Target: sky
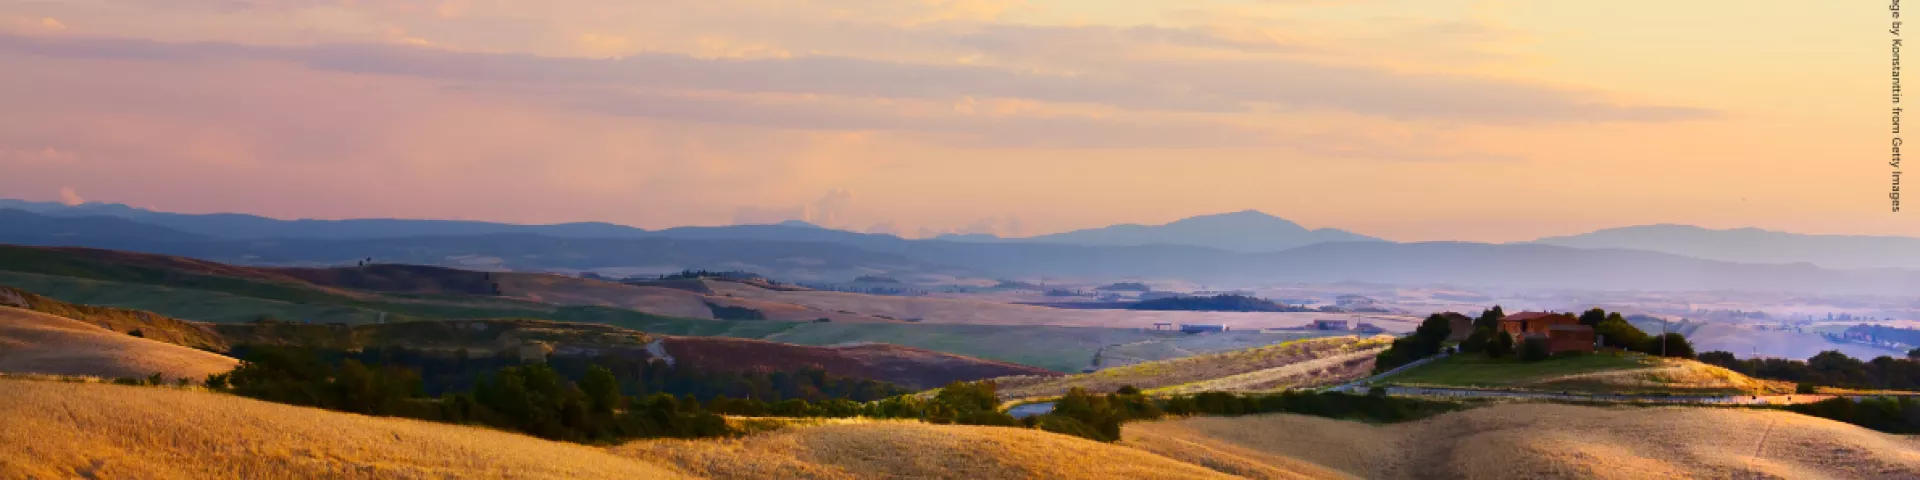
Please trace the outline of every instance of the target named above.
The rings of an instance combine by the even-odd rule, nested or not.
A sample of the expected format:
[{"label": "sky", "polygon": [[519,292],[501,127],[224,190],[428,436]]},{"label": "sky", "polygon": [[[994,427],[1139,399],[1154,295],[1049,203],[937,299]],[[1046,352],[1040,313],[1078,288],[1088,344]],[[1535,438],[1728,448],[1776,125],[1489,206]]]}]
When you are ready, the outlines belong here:
[{"label": "sky", "polygon": [[1822,233],[1920,236],[1920,221],[1888,210],[1888,17],[1884,6],[1803,1],[1112,0],[0,0],[0,185],[0,197],[73,202],[111,202],[179,212],[244,212],[284,218],[447,218],[529,223],[606,221],[648,228],[803,220],[836,228],[922,237],[946,233],[1041,234],[1120,223],[1156,224],[1200,214],[1256,209],[1316,228],[1338,228],[1394,240],[1517,241],[1626,225],[1670,223]]}]

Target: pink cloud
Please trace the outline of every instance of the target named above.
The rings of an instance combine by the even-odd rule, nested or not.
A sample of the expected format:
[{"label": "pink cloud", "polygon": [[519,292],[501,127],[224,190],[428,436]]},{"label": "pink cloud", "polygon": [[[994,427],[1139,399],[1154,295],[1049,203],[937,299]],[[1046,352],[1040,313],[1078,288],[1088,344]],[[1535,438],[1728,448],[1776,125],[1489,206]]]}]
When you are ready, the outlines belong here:
[{"label": "pink cloud", "polygon": [[63,204],[70,206],[79,205],[85,203],[85,199],[80,196],[72,187],[63,187],[59,190],[60,200]]}]

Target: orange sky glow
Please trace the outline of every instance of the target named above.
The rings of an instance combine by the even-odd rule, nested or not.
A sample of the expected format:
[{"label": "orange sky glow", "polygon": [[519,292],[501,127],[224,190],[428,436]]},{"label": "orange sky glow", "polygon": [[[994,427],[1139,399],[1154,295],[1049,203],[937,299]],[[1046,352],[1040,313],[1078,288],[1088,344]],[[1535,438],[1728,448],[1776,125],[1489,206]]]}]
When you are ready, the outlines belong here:
[{"label": "orange sky glow", "polygon": [[1920,223],[1886,209],[1886,12],[1831,2],[1722,0],[1577,2],[1418,0],[763,0],[518,2],[503,0],[19,0],[0,2],[0,197],[50,201],[103,201],[182,212],[235,211],[290,218],[449,218],[531,223],[606,221],[650,228],[798,219],[844,229],[917,237],[948,233],[1040,234],[1119,223],[1161,223],[1198,214],[1257,209],[1313,227],[1333,227],[1394,240],[1516,241],[1628,225],[1671,223],[1807,232],[1920,236]]}]

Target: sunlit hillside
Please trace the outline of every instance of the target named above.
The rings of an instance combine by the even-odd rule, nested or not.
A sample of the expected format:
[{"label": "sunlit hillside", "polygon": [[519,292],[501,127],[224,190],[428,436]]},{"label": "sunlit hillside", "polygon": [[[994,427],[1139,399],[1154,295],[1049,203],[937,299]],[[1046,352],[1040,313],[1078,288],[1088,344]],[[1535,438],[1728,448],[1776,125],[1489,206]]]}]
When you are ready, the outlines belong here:
[{"label": "sunlit hillside", "polygon": [[828,421],[816,426],[795,426],[733,440],[643,440],[607,449],[550,441],[486,429],[338,413],[191,390],[0,379],[0,433],[0,444],[21,447],[0,450],[0,478],[610,478],[660,479],[687,476],[723,478],[1227,478],[1218,472],[1126,447],[1028,429],[930,425],[913,422]]},{"label": "sunlit hillside", "polygon": [[1590,478],[1623,479],[1690,478],[1920,478],[1920,442],[1829,420],[1776,411],[1674,407],[1656,408],[1623,407],[1607,408],[1537,404],[1512,404],[1473,409],[1406,424],[1384,426],[1290,415],[1197,418],[1127,425],[1122,443],[1181,460],[1258,478],[1285,478],[1269,472],[1276,466],[1291,466],[1296,470],[1319,468],[1362,478]]},{"label": "sunlit hillside", "polygon": [[667,440],[634,442],[614,449],[615,453],[677,466],[694,475],[723,479],[808,478],[824,479],[891,478],[995,479],[1000,478],[1117,478],[1138,479],[1229,478],[1215,471],[1134,449],[1030,429],[993,427],[932,425],[902,421],[856,421],[786,429],[734,440]]},{"label": "sunlit hillside", "polygon": [[1323,386],[1361,378],[1371,370],[1374,358],[1390,343],[1391,336],[1367,337],[1344,336],[1296,340],[1267,346],[1122,366],[1090,373],[1053,378],[1008,378],[999,380],[1003,395],[1013,398],[1059,396],[1076,387],[1098,393],[1111,392],[1123,386],[1133,386],[1150,392],[1167,393],[1191,393],[1208,390],[1225,391],[1267,391],[1292,387]]},{"label": "sunlit hillside", "polygon": [[10,380],[0,380],[0,435],[0,478],[152,478],[175,479],[255,478],[679,478],[670,469],[585,446],[547,441],[526,436],[477,428],[347,414],[262,402],[229,395],[164,388]]},{"label": "sunlit hillside", "polygon": [[1656,393],[1716,395],[1743,394],[1792,393],[1793,385],[1787,382],[1758,380],[1726,369],[1692,360],[1668,358],[1634,354],[1595,354],[1530,362],[1513,359],[1492,359],[1476,355],[1459,355],[1439,360],[1384,379],[1381,383],[1416,386],[1563,391],[1599,393]]},{"label": "sunlit hillside", "polygon": [[209,374],[230,371],[238,362],[229,357],[159,341],[136,337],[77,320],[0,305],[0,373],[67,375],[146,378],[156,373],[169,380],[183,378],[197,381]]}]

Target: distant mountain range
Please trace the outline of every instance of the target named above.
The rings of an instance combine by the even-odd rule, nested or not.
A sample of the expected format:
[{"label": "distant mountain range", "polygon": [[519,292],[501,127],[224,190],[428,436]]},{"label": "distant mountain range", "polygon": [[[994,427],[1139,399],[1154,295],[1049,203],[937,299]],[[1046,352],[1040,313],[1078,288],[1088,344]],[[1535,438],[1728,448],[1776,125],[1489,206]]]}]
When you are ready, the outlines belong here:
[{"label": "distant mountain range", "polygon": [[1023,238],[1001,238],[989,235],[949,235],[940,239],[957,241],[1042,243],[1099,246],[1182,245],[1205,247],[1241,253],[1258,253],[1275,252],[1318,243],[1384,241],[1377,238],[1336,229],[1310,230],[1288,220],[1253,210],[1192,217],[1161,225],[1126,224]]},{"label": "distant mountain range", "polygon": [[1579,235],[1543,238],[1531,243],[1581,248],[1612,248],[1654,251],[1707,259],[1746,263],[1809,263],[1825,267],[1849,269],[1870,268],[1920,268],[1920,238],[1883,236],[1817,235],[1788,233],[1750,228],[1718,230],[1682,225],[1663,224],[1606,229]]},{"label": "distant mountain range", "polygon": [[488,222],[445,220],[374,219],[328,220],[285,220],[245,214],[226,213],[210,214],[187,214],[153,211],[120,204],[89,203],[71,206],[53,202],[34,202],[0,199],[0,209],[16,209],[52,216],[71,217],[104,216],[123,218],[203,236],[232,239],[303,238],[330,239],[355,239],[445,235],[471,235],[523,233],[565,237],[635,237],[647,232],[641,229],[607,223],[575,223],[548,225],[519,225]]},{"label": "distant mountain range", "polygon": [[[1360,282],[1525,289],[1676,290],[1729,290],[1834,293],[1908,294],[1920,289],[1920,271],[1901,269],[1837,270],[1806,264],[1761,264],[1730,262],[1640,250],[1576,248],[1541,244],[1490,244],[1455,242],[1396,243],[1376,240],[1317,243],[1276,252],[1249,253],[1186,245],[1092,246],[1015,241],[971,242],[908,239],[806,226],[768,225],[675,228],[651,232],[619,226],[616,235],[590,236],[570,228],[458,222],[372,220],[306,223],[241,216],[217,216],[259,226],[248,238],[228,238],[108,215],[49,215],[17,210],[0,210],[0,243],[104,248],[185,256],[231,263],[266,265],[344,265],[369,256],[383,262],[527,271],[655,272],[680,269],[747,270],[789,280],[838,281],[875,273],[905,278],[921,275],[974,278],[1040,277],[1119,278],[1176,278],[1207,282]],[[276,221],[310,229],[334,224],[343,230],[310,237],[253,238],[262,231],[300,231]],[[216,224],[193,215],[161,214],[147,217],[182,227]],[[366,237],[372,233],[481,229],[493,233]]]},{"label": "distant mountain range", "polygon": [[1458,242],[1396,243],[1333,229],[1309,230],[1286,220],[1253,211],[1196,217],[1159,226],[1124,225],[1029,238],[953,237],[921,240],[837,230],[804,223],[673,228],[653,231],[605,223],[531,225],[439,220],[282,220],[243,214],[180,214],[103,204],[68,205],[0,200],[0,243],[83,246],[189,256],[233,263],[335,265],[371,256],[384,261],[492,269],[543,270],[654,271],[679,268],[744,269],[791,280],[842,280],[864,274],[994,277],[1179,278],[1201,281],[1294,282],[1356,281],[1524,288],[1691,290],[1723,289],[1911,294],[1913,271],[1885,268],[1920,269],[1920,238],[1805,235],[1749,229],[1717,230],[1668,225],[1623,228],[1505,245]]}]

